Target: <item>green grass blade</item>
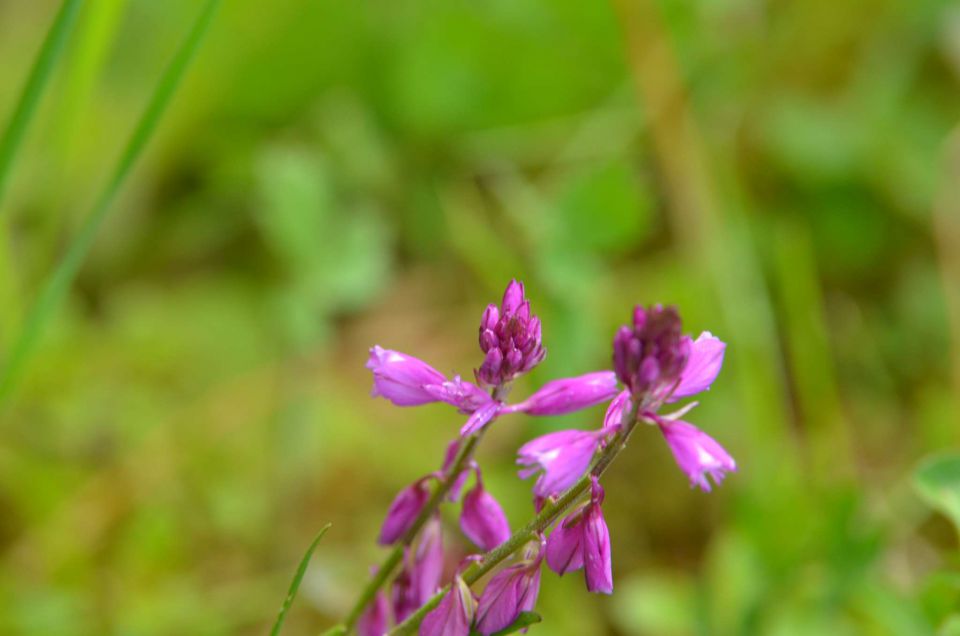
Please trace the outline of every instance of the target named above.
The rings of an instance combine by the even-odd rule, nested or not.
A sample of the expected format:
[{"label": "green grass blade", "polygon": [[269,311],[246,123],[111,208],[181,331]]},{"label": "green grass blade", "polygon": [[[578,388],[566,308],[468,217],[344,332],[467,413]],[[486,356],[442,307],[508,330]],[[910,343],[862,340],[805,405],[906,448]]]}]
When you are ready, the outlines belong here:
[{"label": "green grass blade", "polygon": [[286,615],[296,595],[313,553],[321,540],[332,524],[329,523],[321,529],[310,545],[303,557],[292,581],[286,597],[282,604],[276,620],[271,631],[271,636],[278,636],[286,617]]},{"label": "green grass blade", "polygon": [[155,130],[160,119],[180,83],[208,28],[220,0],[208,0],[189,33],[162,76],[148,105],[136,127],[110,179],[77,234],[72,240],[64,257],[44,283],[37,299],[31,308],[0,372],[0,403],[8,396],[44,327],[66,294],[91,246],[115,196]]},{"label": "green grass blade", "polygon": [[2,200],[11,169],[27,128],[35,113],[41,97],[57,61],[63,50],[65,42],[75,23],[78,12],[83,0],[64,0],[58,13],[49,30],[28,77],[19,101],[14,111],[3,137],[0,141],[0,200]]}]

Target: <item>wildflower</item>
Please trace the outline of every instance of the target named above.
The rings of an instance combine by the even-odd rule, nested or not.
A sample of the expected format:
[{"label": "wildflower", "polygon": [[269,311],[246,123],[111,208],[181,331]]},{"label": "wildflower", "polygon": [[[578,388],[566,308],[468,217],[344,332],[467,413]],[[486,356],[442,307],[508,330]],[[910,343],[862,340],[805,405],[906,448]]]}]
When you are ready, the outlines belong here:
[{"label": "wildflower", "polygon": [[604,519],[601,506],[604,496],[604,491],[594,475],[591,486],[591,499],[589,503],[567,516],[551,534],[546,543],[546,560],[549,567],[560,575],[584,568],[587,589],[592,592],[611,594],[613,589],[610,545],[608,528]]},{"label": "wildflower", "polygon": [[502,570],[490,580],[480,597],[477,613],[477,622],[476,629],[484,636],[489,636],[511,625],[523,611],[532,611],[535,606],[540,587],[541,567],[545,545],[541,535],[534,554],[526,553],[521,561]]},{"label": "wildflower", "polygon": [[695,341],[681,334],[680,317],[674,308],[656,306],[646,310],[639,307],[634,308],[633,327],[622,326],[614,339],[614,364],[618,377],[628,388],[611,403],[605,426],[618,425],[629,401],[624,397],[628,392],[642,406],[638,414],[646,421],[659,426],[679,467],[689,478],[692,485],[710,492],[709,474],[715,484],[719,484],[727,472],[736,470],[736,462],[717,442],[691,424],[678,419],[695,406],[695,401],[674,414],[660,415],[656,411],[664,404],[695,395],[710,388],[722,366],[726,344],[708,332],[702,332]]},{"label": "wildflower", "polygon": [[415,549],[406,549],[404,556],[404,566],[394,581],[392,591],[394,616],[397,622],[402,622],[432,596],[438,589],[444,563],[444,554],[442,540],[442,530],[439,518],[435,516],[424,526],[423,534]]},{"label": "wildflower", "polygon": [[565,430],[547,434],[532,440],[519,448],[517,463],[524,467],[519,473],[520,478],[525,479],[539,472],[541,473],[534,486],[533,492],[536,497],[547,497],[561,492],[574,484],[589,466],[591,460],[608,433],[603,430],[593,431]]},{"label": "wildflower", "polygon": [[601,371],[586,374],[581,376],[556,380],[548,382],[527,399],[520,403],[506,408],[510,412],[524,412],[531,415],[561,415],[584,409],[609,400],[617,393],[617,379],[615,373],[608,371]]},{"label": "wildflower", "polygon": [[659,427],[681,470],[688,475],[692,486],[698,486],[708,493],[712,486],[705,476],[710,475],[715,484],[719,485],[727,472],[736,470],[736,463],[732,458],[715,440],[692,425],[680,420],[672,421],[662,418],[657,418]]},{"label": "wildflower", "polygon": [[524,299],[524,285],[513,279],[506,289],[499,309],[495,304],[489,305],[482,315],[479,333],[479,344],[486,357],[478,370],[474,371],[477,381],[483,386],[492,387],[505,385],[521,374],[531,370],[544,359],[546,352],[541,343],[541,324],[539,318],[531,313],[529,301]]},{"label": "wildflower", "polygon": [[644,310],[641,306],[634,307],[633,327],[621,326],[614,339],[614,368],[619,379],[635,396],[650,402],[662,399],[673,390],[687,362],[691,347],[689,339],[683,337],[680,317],[675,308],[657,306]]},{"label": "wildflower", "polygon": [[378,540],[380,545],[391,545],[401,538],[410,528],[423,508],[429,498],[430,494],[425,485],[426,480],[432,479],[432,475],[420,479],[398,493],[388,509]]},{"label": "wildflower", "polygon": [[492,399],[478,387],[457,377],[449,381],[438,371],[418,358],[396,351],[374,346],[370,351],[370,355],[365,366],[372,371],[374,378],[373,397],[382,396],[398,406],[415,406],[440,401],[450,403],[465,411],[471,412]]},{"label": "wildflower", "polygon": [[493,496],[484,489],[480,471],[476,468],[476,486],[465,495],[460,520],[460,525],[463,532],[472,542],[485,551],[491,550],[510,538],[510,527],[502,508]]},{"label": "wildflower", "polygon": [[375,596],[373,600],[367,607],[359,618],[356,627],[358,636],[382,636],[387,632],[388,624],[389,604],[385,595],[381,590]]},{"label": "wildflower", "polygon": [[470,628],[477,610],[477,602],[472,592],[458,573],[452,583],[450,590],[436,608],[427,614],[420,626],[419,636],[469,636]]}]

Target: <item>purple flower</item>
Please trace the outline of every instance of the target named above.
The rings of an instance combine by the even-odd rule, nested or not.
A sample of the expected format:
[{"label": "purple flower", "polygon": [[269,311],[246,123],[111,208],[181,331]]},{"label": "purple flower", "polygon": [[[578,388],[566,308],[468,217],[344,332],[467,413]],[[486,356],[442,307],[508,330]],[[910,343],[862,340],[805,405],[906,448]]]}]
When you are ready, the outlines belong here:
[{"label": "purple flower", "polygon": [[672,402],[682,398],[691,396],[709,389],[719,373],[723,362],[726,344],[708,332],[703,332],[697,339],[690,344],[690,356],[681,373],[679,383],[667,401]]},{"label": "purple flower", "polygon": [[506,410],[523,412],[533,415],[558,415],[565,414],[593,406],[611,399],[617,392],[617,379],[615,373],[608,371],[599,371],[571,378],[566,378],[548,382],[522,403],[511,406]]},{"label": "purple flower", "polygon": [[392,591],[394,615],[397,622],[403,621],[433,595],[438,590],[444,564],[444,554],[442,540],[442,530],[439,518],[435,516],[425,526],[421,537],[415,549],[406,551],[404,557],[404,566],[394,581]]},{"label": "purple flower", "polygon": [[381,591],[376,594],[374,599],[367,607],[358,619],[356,628],[358,636],[382,636],[387,632],[388,626],[389,603],[384,593]]},{"label": "purple flower", "polygon": [[391,545],[402,537],[414,522],[426,503],[430,494],[424,483],[433,476],[429,476],[418,480],[398,493],[389,508],[377,542],[382,545]]},{"label": "purple flower", "polygon": [[476,613],[477,602],[470,589],[458,574],[451,585],[451,589],[436,608],[427,614],[420,626],[419,636],[469,636],[470,628]]},{"label": "purple flower", "polygon": [[484,636],[489,636],[511,625],[522,612],[532,611],[535,606],[540,587],[541,565],[543,558],[543,541],[541,537],[535,556],[527,554],[523,561],[502,570],[490,580],[480,597],[477,613],[477,622],[476,629]]},{"label": "purple flower", "polygon": [[621,421],[624,414],[630,405],[630,401],[631,395],[629,390],[624,390],[618,394],[610,404],[604,417],[603,430],[613,432],[618,431],[622,425]]},{"label": "purple flower", "polygon": [[691,424],[680,420],[670,421],[663,418],[656,419],[679,467],[689,476],[692,486],[698,486],[708,493],[712,488],[706,477],[708,474],[712,478],[715,484],[719,485],[727,472],[736,470],[736,464],[732,457],[714,440]]},{"label": "purple flower", "polygon": [[517,463],[524,467],[519,473],[520,478],[525,479],[542,470],[533,489],[534,496],[547,497],[561,492],[574,484],[587,469],[595,453],[605,436],[605,431],[565,430],[547,434],[532,440],[519,449]]},{"label": "purple flower", "polygon": [[613,589],[610,545],[608,528],[604,519],[601,506],[604,496],[604,492],[596,477],[592,477],[591,498],[589,503],[565,518],[549,537],[546,546],[546,558],[548,566],[560,575],[584,567],[587,590],[611,595]]},{"label": "purple flower", "polygon": [[370,355],[365,366],[373,372],[374,380],[373,397],[382,396],[398,406],[413,406],[440,401],[447,402],[467,412],[471,412],[492,399],[478,387],[457,377],[449,381],[438,371],[426,363],[412,356],[378,346],[374,346],[370,351]]},{"label": "purple flower", "polygon": [[477,484],[467,493],[464,498],[460,520],[460,525],[463,532],[472,542],[485,551],[491,550],[498,546],[509,538],[511,534],[509,524],[501,506],[491,494],[484,489],[479,468],[476,472]]},{"label": "purple flower", "polygon": [[691,346],[689,339],[683,336],[680,317],[675,308],[656,305],[646,310],[639,306],[635,307],[632,327],[624,326],[619,329],[614,339],[614,367],[620,381],[629,388],[634,396],[651,401],[662,400],[672,390],[687,362]]},{"label": "purple flower", "polygon": [[471,435],[480,431],[497,416],[502,407],[501,403],[492,400],[482,406],[472,413],[470,417],[460,430],[460,436],[465,437]]},{"label": "purple flower", "polygon": [[513,279],[507,286],[500,307],[492,304],[487,307],[482,316],[479,332],[479,344],[485,355],[484,361],[475,374],[478,381],[482,386],[499,386],[508,383],[521,374],[531,370],[544,359],[546,353],[541,343],[541,326],[539,318],[531,313],[529,301],[525,300],[523,284]]}]

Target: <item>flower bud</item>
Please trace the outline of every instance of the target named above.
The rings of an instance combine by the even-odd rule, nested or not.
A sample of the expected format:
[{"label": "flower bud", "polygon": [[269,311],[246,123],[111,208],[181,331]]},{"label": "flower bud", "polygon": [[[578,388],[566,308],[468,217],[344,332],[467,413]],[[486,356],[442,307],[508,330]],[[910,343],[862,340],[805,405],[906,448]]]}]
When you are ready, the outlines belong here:
[{"label": "flower bud", "polygon": [[474,374],[481,385],[489,387],[507,384],[521,374],[530,371],[546,356],[541,343],[541,326],[539,318],[531,313],[530,304],[524,297],[523,284],[513,279],[506,289],[499,309],[494,305],[489,305],[482,315],[479,336],[480,346],[485,355],[482,365]]},{"label": "flower bud", "polygon": [[491,494],[485,490],[478,469],[476,486],[467,493],[464,498],[460,520],[460,525],[464,535],[480,548],[485,551],[492,550],[508,539],[511,535],[509,524],[501,506]]},{"label": "flower bud", "polygon": [[614,366],[618,379],[630,389],[632,394],[642,399],[663,400],[674,389],[687,362],[691,347],[689,339],[683,336],[681,319],[675,308],[657,306],[645,310],[638,306],[634,308],[633,327],[621,326],[614,339]]},{"label": "flower bud", "polygon": [[391,545],[401,538],[413,524],[428,499],[430,494],[424,483],[425,478],[417,481],[399,492],[388,509],[378,540],[381,545]]}]

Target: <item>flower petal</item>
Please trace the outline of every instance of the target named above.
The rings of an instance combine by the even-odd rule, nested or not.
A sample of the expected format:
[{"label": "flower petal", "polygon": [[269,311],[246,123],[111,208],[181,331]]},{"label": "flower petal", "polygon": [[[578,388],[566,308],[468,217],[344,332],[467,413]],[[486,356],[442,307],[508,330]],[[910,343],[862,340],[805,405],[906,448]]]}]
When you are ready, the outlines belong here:
[{"label": "flower petal", "polygon": [[513,411],[521,411],[533,415],[559,415],[574,412],[609,400],[616,394],[617,386],[616,374],[611,371],[602,371],[585,374],[580,376],[555,380],[548,382],[526,400],[510,408]]},{"label": "flower petal", "polygon": [[502,405],[498,402],[494,401],[490,401],[473,412],[467,421],[462,427],[459,434],[463,437],[475,434],[481,430],[494,419],[500,410]]},{"label": "flower petal", "polygon": [[520,473],[521,478],[526,478],[541,470],[542,472],[535,485],[533,491],[536,496],[545,497],[561,492],[575,483],[587,469],[600,443],[603,431],[566,430],[550,433],[530,441],[519,449],[517,463],[525,467]]},{"label": "flower petal", "polygon": [[711,488],[710,482],[705,478],[708,474],[716,484],[720,484],[727,471],[736,471],[736,463],[723,447],[709,436],[691,424],[680,420],[670,422],[661,419],[660,428],[671,450],[678,465],[688,476],[693,486],[698,486],[703,490],[709,492]]},{"label": "flower petal", "polygon": [[509,524],[501,506],[493,496],[483,488],[482,483],[478,481],[478,484],[465,495],[460,520],[460,525],[463,532],[472,542],[485,551],[492,550],[508,539],[511,535]]},{"label": "flower petal", "polygon": [[703,332],[691,345],[690,356],[680,376],[680,381],[668,401],[672,402],[708,390],[718,375],[722,366],[726,344],[708,332]]},{"label": "flower petal", "polygon": [[446,382],[444,376],[428,364],[414,357],[392,350],[388,350],[375,345],[370,351],[370,355],[365,366],[373,372],[374,379],[373,396],[382,396],[398,406],[413,406],[433,402],[438,399],[425,390],[424,386]]}]

